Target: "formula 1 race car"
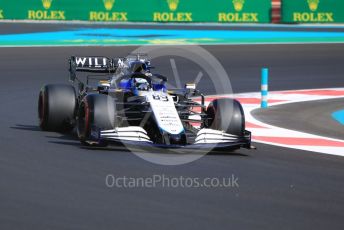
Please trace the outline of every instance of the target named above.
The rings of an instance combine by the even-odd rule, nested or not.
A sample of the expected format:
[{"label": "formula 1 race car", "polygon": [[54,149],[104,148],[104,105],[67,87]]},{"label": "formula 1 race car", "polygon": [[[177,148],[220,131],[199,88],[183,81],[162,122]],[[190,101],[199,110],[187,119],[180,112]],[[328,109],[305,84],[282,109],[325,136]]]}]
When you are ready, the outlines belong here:
[{"label": "formula 1 race car", "polygon": [[[122,58],[112,59],[105,57],[80,57],[72,56],[69,60],[70,81],[74,84],[50,84],[42,87],[39,94],[38,108],[39,124],[42,130],[70,132],[75,129],[80,140],[84,145],[99,146],[105,146],[109,144],[141,144],[150,146],[169,147],[200,148],[204,147],[236,149],[241,148],[251,148],[251,133],[245,129],[245,118],[241,104],[235,99],[224,98],[213,100],[209,105],[205,107],[205,97],[196,89],[195,84],[188,84],[182,89],[166,89],[167,77],[151,72],[152,67],[147,55],[137,54]],[[86,82],[81,81],[78,72],[94,73],[86,76]],[[91,85],[90,81],[96,81],[95,86]]]}]

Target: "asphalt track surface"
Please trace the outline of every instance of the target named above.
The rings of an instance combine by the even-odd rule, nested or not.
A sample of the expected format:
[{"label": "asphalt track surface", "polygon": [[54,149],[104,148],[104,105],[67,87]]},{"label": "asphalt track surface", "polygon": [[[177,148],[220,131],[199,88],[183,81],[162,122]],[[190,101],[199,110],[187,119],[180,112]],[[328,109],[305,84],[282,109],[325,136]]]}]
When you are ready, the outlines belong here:
[{"label": "asphalt track surface", "polygon": [[[240,150],[233,154],[224,153],[208,155],[194,162],[179,166],[162,166],[149,163],[123,149],[111,150],[88,149],[80,146],[79,142],[72,136],[51,132],[41,132],[37,126],[37,98],[40,87],[46,83],[67,82],[67,57],[74,54],[93,55],[124,56],[136,47],[107,47],[61,48],[0,48],[1,85],[0,148],[0,229],[190,229],[342,229],[344,222],[344,158],[259,144],[257,151]],[[234,92],[259,91],[259,74],[261,66],[271,66],[271,90],[303,88],[334,87],[344,86],[343,73],[344,45],[265,45],[263,46],[214,46],[204,47],[218,59],[230,74]],[[105,184],[105,178],[109,173],[119,177],[150,177],[163,174],[167,177],[229,177],[233,174],[238,178],[239,188],[231,188],[108,188]],[[157,61],[158,70],[166,73],[171,72],[168,60]],[[207,92],[212,93],[204,80],[199,85]]]}]

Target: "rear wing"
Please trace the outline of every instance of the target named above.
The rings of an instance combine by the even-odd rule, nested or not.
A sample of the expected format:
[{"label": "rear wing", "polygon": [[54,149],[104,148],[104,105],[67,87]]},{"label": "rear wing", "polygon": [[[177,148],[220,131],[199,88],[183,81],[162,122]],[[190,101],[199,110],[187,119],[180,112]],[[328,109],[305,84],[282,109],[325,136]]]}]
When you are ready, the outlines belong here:
[{"label": "rear wing", "polygon": [[76,72],[83,72],[104,73],[111,73],[115,72],[117,65],[118,64],[115,64],[114,60],[106,57],[82,56],[83,57],[77,56],[72,56],[69,60],[69,64],[70,80],[74,82],[76,78]]}]

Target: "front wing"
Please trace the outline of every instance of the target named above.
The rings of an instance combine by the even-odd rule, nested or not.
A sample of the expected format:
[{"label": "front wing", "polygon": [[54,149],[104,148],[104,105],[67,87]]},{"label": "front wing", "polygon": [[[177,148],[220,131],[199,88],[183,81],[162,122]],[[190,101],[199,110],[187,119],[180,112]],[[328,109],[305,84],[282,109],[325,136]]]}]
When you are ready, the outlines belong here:
[{"label": "front wing", "polygon": [[251,132],[245,130],[245,133],[241,136],[234,135],[228,134],[224,132],[211,129],[202,129],[197,133],[196,138],[194,143],[183,145],[175,145],[157,144],[152,141],[147,134],[147,133],[142,127],[136,126],[131,126],[127,127],[121,127],[114,129],[110,130],[106,130],[92,129],[92,138],[94,142],[99,143],[104,143],[118,145],[141,146],[149,147],[168,148],[198,149],[232,149],[245,148],[249,149],[252,148],[251,143]]}]

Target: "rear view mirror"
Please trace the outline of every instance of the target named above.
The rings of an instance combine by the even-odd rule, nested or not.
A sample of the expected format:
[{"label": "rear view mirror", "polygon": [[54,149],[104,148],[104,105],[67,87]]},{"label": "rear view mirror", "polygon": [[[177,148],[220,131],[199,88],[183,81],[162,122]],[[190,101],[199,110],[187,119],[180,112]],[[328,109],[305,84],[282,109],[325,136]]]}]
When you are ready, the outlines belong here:
[{"label": "rear view mirror", "polygon": [[196,88],[196,84],[194,83],[186,83],[185,88],[186,89],[191,89],[195,90]]}]

